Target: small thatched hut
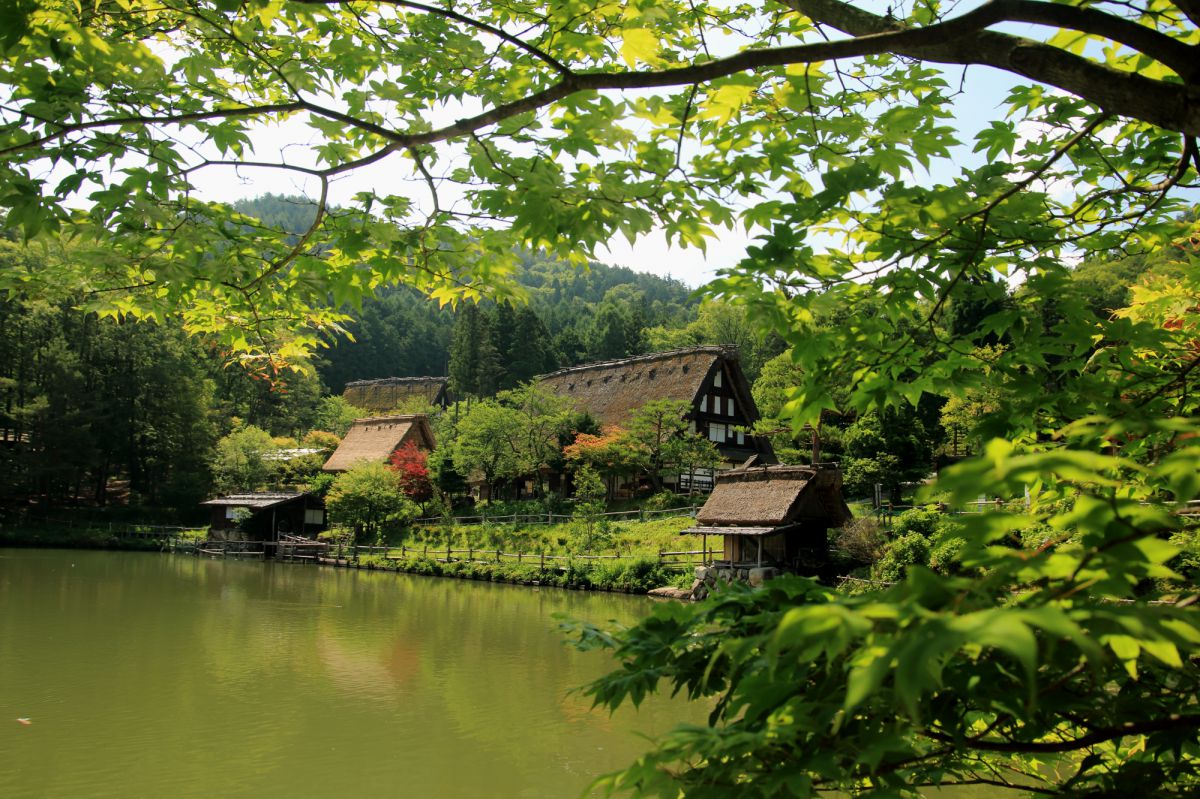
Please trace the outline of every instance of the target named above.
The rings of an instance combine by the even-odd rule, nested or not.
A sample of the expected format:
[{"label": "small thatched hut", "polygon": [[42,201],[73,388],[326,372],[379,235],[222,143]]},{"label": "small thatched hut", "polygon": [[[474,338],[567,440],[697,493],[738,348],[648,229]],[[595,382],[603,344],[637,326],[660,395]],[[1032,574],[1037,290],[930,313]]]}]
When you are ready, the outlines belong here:
[{"label": "small thatched hut", "polygon": [[824,561],[828,550],[827,530],[844,525],[852,516],[841,494],[842,478],[840,469],[828,465],[806,466],[775,465],[731,470],[718,474],[713,492],[697,514],[696,525],[683,532],[703,536],[716,535],[724,538],[723,558],[715,564],[741,568],[768,566],[786,569],[794,569]]},{"label": "small thatched hut", "polygon": [[723,346],[698,346],[689,348],[570,367],[536,378],[538,384],[574,401],[577,410],[586,411],[602,425],[625,425],[636,409],[653,400],[682,400],[692,405],[688,417],[696,431],[715,443],[728,464],[741,464],[754,455],[764,462],[774,462],[774,454],[767,439],[746,434],[735,429],[750,427],[760,416],[740,363],[736,348]]},{"label": "small thatched hut", "polygon": [[281,534],[302,535],[314,535],[325,528],[324,504],[319,497],[310,493],[273,493],[232,494],[201,503],[211,509],[210,530],[218,537],[239,528],[247,540],[264,541],[278,541]]},{"label": "small thatched hut", "polygon": [[390,411],[399,408],[413,409],[413,405],[446,407],[450,402],[447,377],[392,377],[379,379],[354,381],[346,384],[343,397],[350,405],[372,411]]},{"label": "small thatched hut", "polygon": [[387,461],[394,451],[411,442],[421,449],[431,451],[436,444],[427,417],[423,414],[404,415],[375,417],[356,420],[340,444],[322,468],[326,472],[346,471],[358,463]]}]

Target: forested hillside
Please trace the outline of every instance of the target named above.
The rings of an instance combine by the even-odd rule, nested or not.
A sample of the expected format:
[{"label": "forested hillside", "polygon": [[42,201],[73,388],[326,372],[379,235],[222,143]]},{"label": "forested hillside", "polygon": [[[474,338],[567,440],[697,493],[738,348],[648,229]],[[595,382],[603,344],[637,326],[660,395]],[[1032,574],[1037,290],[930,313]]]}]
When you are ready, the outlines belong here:
[{"label": "forested hillside", "polygon": [[[512,387],[536,374],[591,360],[622,357],[647,351],[651,344],[646,328],[680,329],[692,319],[697,303],[688,287],[678,281],[594,262],[585,269],[528,252],[521,254],[516,280],[526,291],[528,304],[515,308],[486,301],[477,308],[441,309],[410,288],[388,288],[364,302],[361,309],[345,309],[354,317],[347,327],[353,339],[338,339],[319,355],[315,363],[326,389],[338,394],[347,381],[385,377],[454,374],[460,393],[485,394]],[[237,203],[237,210],[266,224],[299,232],[309,225],[316,208],[302,197],[266,195]]]},{"label": "forested hillside", "polygon": [[[364,304],[347,326],[355,339],[334,341],[308,371],[249,369],[169,317],[157,324],[97,316],[86,311],[86,295],[31,300],[14,293],[0,303],[0,504],[130,504],[151,507],[190,507],[214,489],[213,470],[224,488],[235,488],[240,473],[260,488],[298,475],[228,466],[238,450],[293,447],[314,430],[339,434],[358,411],[333,401],[347,380],[448,373],[459,396],[489,397],[564,365],[698,344],[736,344],[763,418],[758,427],[786,462],[804,462],[812,456],[812,432],[791,429],[787,406],[802,375],[779,337],[759,335],[743,306],[709,298],[700,303],[681,283],[598,264],[583,272],[563,263],[525,255],[520,274],[529,302],[515,306],[487,301],[444,310],[407,288],[388,289]],[[841,462],[848,496],[867,497],[878,483],[895,500],[906,483],[923,480],[937,465],[972,454],[1011,408],[1038,396],[1022,383],[991,377],[984,370],[977,385],[952,397],[925,391],[908,405],[860,414],[833,409],[824,414],[819,434],[821,459]],[[1090,260],[1074,270],[1042,324],[1065,335],[1127,311],[1140,284],[1172,281],[1186,252],[1168,248],[1152,255]],[[984,359],[997,357],[1012,345],[1012,332],[979,321],[1020,300],[1022,289],[997,280],[973,282],[968,293],[948,305],[942,326],[913,326],[908,332],[913,346],[935,357],[941,338],[950,332]],[[79,257],[69,245],[32,247],[9,238],[0,242],[4,269],[36,271],[49,260]],[[241,208],[296,227],[304,222],[305,204],[269,196]],[[844,310],[832,304],[813,321],[816,332],[845,324]],[[832,373],[822,376],[836,400],[847,392],[852,375]],[[1194,215],[1179,221],[1181,232],[1195,228]]]}]

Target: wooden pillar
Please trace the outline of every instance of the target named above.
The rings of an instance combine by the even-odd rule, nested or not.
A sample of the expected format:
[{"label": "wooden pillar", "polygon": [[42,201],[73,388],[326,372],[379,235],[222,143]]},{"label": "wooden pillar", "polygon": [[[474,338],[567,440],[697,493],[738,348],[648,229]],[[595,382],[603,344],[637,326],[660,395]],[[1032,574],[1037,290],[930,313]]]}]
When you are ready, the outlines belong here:
[{"label": "wooden pillar", "polygon": [[757,566],[760,567],[762,566],[762,536],[757,536],[758,543]]}]

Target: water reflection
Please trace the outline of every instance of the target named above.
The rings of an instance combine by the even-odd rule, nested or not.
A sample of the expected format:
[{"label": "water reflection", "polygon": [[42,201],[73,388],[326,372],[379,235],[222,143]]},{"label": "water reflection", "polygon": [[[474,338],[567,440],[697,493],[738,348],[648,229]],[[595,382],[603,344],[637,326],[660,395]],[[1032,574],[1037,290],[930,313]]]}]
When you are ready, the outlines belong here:
[{"label": "water reflection", "polygon": [[[625,765],[645,747],[634,731],[659,732],[681,719],[701,720],[705,710],[677,702],[652,702],[638,714],[623,711],[612,719],[572,691],[610,665],[601,655],[584,655],[564,646],[551,615],[560,611],[579,618],[632,622],[649,607],[645,599],[363,572],[149,554],[0,550],[0,749],[14,768],[0,769],[0,795],[332,795],[354,792],[432,795],[577,796],[593,775]],[[31,716],[29,728],[3,720]]]}]

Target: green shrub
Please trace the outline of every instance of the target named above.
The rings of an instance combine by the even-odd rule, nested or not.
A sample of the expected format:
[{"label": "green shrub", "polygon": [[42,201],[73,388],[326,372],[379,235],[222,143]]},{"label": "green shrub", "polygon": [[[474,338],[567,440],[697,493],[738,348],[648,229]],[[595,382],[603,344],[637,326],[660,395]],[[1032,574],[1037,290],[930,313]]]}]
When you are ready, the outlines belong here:
[{"label": "green shrub", "polygon": [[936,542],[929,553],[928,564],[934,571],[945,575],[958,574],[961,570],[961,559],[962,551],[966,544],[966,540],[956,535],[942,538]]},{"label": "green shrub", "polygon": [[914,533],[930,538],[936,534],[939,522],[945,517],[936,507],[928,506],[920,508],[913,508],[903,512],[896,517],[893,524],[893,538],[900,538]]},{"label": "green shrub", "polygon": [[681,498],[669,491],[661,491],[645,499],[641,506],[648,510],[662,510],[679,507],[687,504],[686,499]]},{"label": "green shrub", "polygon": [[908,567],[915,565],[925,565],[929,563],[931,546],[927,537],[919,533],[908,533],[891,541],[884,554],[871,570],[872,579],[887,582],[897,582],[902,580]]},{"label": "green shrub", "polygon": [[1200,528],[1191,528],[1175,532],[1169,541],[1180,549],[1179,554],[1168,563],[1169,567],[1182,576],[1189,585],[1194,586],[1200,583]]}]

